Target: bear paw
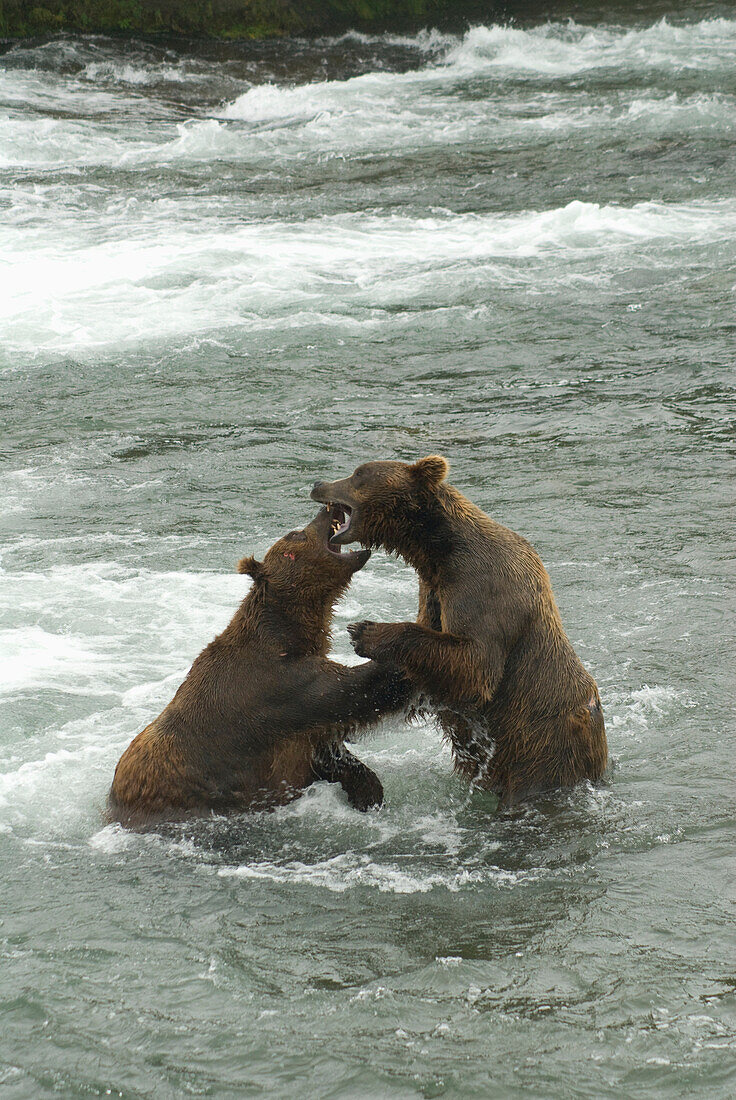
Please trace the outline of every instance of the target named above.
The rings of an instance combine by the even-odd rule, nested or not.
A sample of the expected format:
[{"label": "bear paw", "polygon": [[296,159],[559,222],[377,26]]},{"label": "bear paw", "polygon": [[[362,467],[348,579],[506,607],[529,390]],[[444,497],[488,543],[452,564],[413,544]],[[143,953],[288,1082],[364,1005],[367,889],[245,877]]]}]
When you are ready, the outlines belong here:
[{"label": "bear paw", "polygon": [[349,624],[347,629],[355,652],[362,657],[372,659],[379,659],[381,655],[381,647],[380,640],[381,624],[370,621],[361,621],[361,622]]},{"label": "bear paw", "polygon": [[347,792],[350,804],[356,809],[362,812],[380,808],[383,804],[384,796],[383,788],[378,776],[366,767],[364,772]]}]

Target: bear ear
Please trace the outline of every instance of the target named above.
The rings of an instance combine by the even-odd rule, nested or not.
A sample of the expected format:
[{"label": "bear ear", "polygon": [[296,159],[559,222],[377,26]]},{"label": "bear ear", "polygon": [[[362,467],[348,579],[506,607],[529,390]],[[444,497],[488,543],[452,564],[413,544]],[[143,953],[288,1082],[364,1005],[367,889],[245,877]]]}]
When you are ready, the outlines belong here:
[{"label": "bear ear", "polygon": [[261,579],[264,576],[263,563],[256,560],[253,556],[241,558],[236,567],[238,573],[249,575],[255,580]]},{"label": "bear ear", "polygon": [[424,458],[413,464],[410,468],[414,476],[422,480],[425,484],[432,485],[439,485],[446,477],[449,471],[449,465],[447,461],[443,456],[437,455],[433,455]]}]

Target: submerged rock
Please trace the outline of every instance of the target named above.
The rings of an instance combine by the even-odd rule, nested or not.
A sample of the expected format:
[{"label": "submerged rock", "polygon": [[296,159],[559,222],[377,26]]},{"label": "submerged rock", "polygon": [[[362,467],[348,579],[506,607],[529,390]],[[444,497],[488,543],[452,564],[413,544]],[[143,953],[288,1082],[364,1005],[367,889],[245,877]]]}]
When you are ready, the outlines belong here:
[{"label": "submerged rock", "polygon": [[57,31],[74,31],[94,33],[175,34],[231,38],[263,38],[283,35],[316,33],[356,28],[365,30],[416,29],[428,23],[437,24],[457,23],[501,14],[505,5],[471,0],[205,0],[45,0],[4,0],[0,5],[0,37],[22,37]]}]

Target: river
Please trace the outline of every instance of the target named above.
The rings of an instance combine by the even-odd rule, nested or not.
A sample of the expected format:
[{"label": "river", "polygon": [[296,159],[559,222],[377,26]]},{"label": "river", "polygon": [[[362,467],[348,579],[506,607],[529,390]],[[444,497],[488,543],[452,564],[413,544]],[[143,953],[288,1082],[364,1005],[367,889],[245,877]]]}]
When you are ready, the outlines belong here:
[{"label": "river", "polygon": [[[734,895],[734,477],[736,318],[736,18],[730,6],[688,3],[667,21],[634,4],[594,18],[481,26],[463,32],[220,45],[72,37],[8,44],[0,57],[0,704],[0,1092],[13,1100],[51,1096],[409,1098],[733,1097],[736,1062]],[[138,835],[104,824],[102,813],[114,766],[127,743],[167,702],[197,653],[228,620],[250,583],[233,564],[314,515],[308,488],[374,457],[414,458],[436,451],[449,457],[452,481],[493,517],[527,536],[547,564],[569,636],[600,685],[613,763],[607,780],[497,815],[494,799],[453,776],[449,751],[432,724],[386,720],[355,749],[385,782],[385,808],[362,816],[326,783],[280,811]],[[353,662],[345,625],[358,618],[398,621],[416,613],[416,578],[401,561],[376,552],[335,612],[334,654]]]}]

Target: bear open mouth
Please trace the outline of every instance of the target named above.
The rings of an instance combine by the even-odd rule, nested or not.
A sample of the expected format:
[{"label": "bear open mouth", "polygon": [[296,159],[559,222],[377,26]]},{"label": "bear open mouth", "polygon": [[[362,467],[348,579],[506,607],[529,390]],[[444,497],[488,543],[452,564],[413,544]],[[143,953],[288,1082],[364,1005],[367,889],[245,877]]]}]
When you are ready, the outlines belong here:
[{"label": "bear open mouth", "polygon": [[328,549],[334,553],[342,553],[342,546],[338,543],[333,545],[332,540],[336,537],[345,533],[349,530],[351,521],[351,515],[352,509],[348,506],[337,503],[327,502],[326,507],[330,515],[330,534],[328,540]]}]

